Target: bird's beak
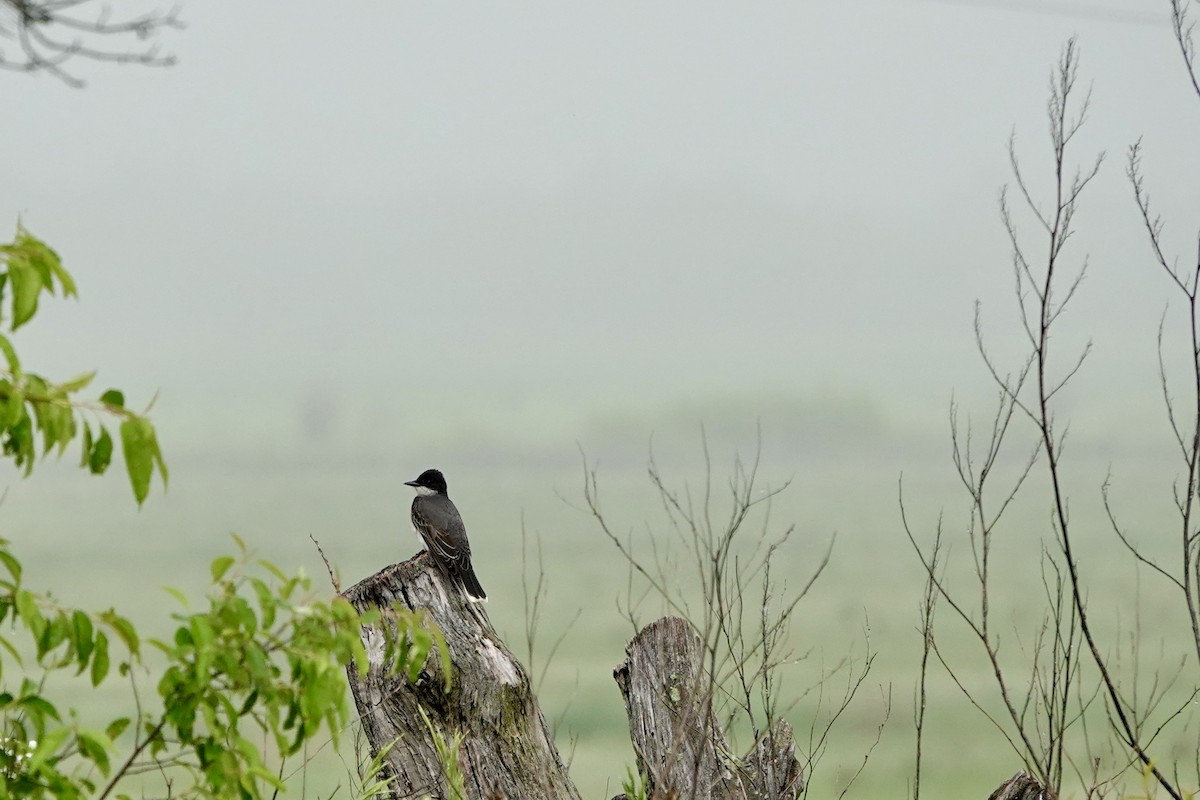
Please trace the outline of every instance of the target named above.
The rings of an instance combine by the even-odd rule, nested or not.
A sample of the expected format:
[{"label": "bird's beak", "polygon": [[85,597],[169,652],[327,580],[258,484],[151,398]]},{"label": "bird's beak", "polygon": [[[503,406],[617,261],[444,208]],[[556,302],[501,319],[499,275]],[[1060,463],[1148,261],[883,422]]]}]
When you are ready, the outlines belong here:
[{"label": "bird's beak", "polygon": [[404,484],[414,488],[418,486],[418,485],[417,481],[413,480],[415,481],[408,481]]}]

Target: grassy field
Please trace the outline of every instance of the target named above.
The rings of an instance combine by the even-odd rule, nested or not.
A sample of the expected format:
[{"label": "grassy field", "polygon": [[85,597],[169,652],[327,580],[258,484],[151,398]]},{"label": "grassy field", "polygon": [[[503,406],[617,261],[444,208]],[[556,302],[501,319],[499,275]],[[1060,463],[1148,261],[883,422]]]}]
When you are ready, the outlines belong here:
[{"label": "grassy field", "polygon": [[[12,481],[3,510],[6,535],[25,562],[28,585],[52,588],[62,601],[97,608],[115,606],[137,620],[148,635],[163,634],[174,602],[160,587],[171,584],[193,595],[204,590],[208,560],[233,548],[227,533],[235,530],[264,556],[288,569],[303,567],[327,586],[323,565],[309,536],[317,538],[347,586],[419,549],[406,518],[410,495],[401,482],[429,464],[349,455],[335,459],[266,451],[224,458],[186,449],[173,457],[171,490],[136,512],[117,478],[90,480],[65,465],[47,463],[33,481]],[[898,476],[904,471],[910,516],[927,542],[944,509],[952,580],[959,586],[969,561],[962,496],[948,467],[944,443],[923,449],[900,441],[895,448],[867,452],[859,445],[813,447],[801,455],[766,438],[761,476],[764,485],[792,484],[772,507],[773,526],[796,525],[795,535],[775,557],[772,569],[794,586],[807,578],[835,533],[833,561],[802,605],[790,634],[795,652],[808,655],[783,671],[785,691],[801,696],[829,666],[847,658],[860,665],[869,648],[875,660],[861,691],[837,723],[812,777],[812,797],[837,797],[856,773],[848,797],[893,798],[909,796],[914,764],[913,702],[921,640],[917,627],[923,573],[901,529],[896,496]],[[541,540],[548,591],[531,666],[535,675],[545,671],[539,697],[585,798],[611,798],[632,762],[621,698],[610,675],[633,631],[616,607],[626,581],[625,563],[583,511],[579,453],[569,445],[525,460],[502,453],[442,464],[471,533],[479,575],[492,598],[487,613],[512,650],[526,661],[523,587],[537,566],[521,559],[521,532]],[[1139,609],[1146,667],[1170,663],[1187,649],[1171,622],[1178,610],[1160,582],[1135,575],[1093,502],[1108,465],[1104,458],[1081,458],[1074,507],[1093,607],[1114,653]],[[1022,764],[1005,739],[939,668],[931,671],[922,794],[931,799],[985,796]],[[1041,618],[1040,540],[1047,530],[1044,497],[1016,506],[997,548],[994,618],[1006,631],[1005,656],[1016,664]],[[662,533],[662,514],[645,475],[645,448],[605,442],[595,448],[602,503],[617,530],[633,532],[635,544]],[[1128,470],[1133,477],[1116,489],[1140,535],[1168,529],[1170,466],[1153,453]],[[942,652],[989,711],[997,710],[988,667],[962,627],[942,608]],[[846,674],[828,680],[823,703],[810,693],[787,713],[805,750],[827,721],[829,700],[843,690]],[[325,751],[295,780],[307,797],[323,797],[348,778],[345,760]],[[704,469],[695,437],[659,451],[660,470],[672,481],[703,481]],[[110,713],[126,699],[115,689],[98,696],[81,690],[73,698],[85,713]],[[733,456],[730,440],[713,442],[714,475],[721,486]],[[544,662],[557,636],[565,636],[552,661]],[[640,609],[644,622],[659,610],[648,602]],[[1189,662],[1184,683],[1195,684],[1195,667]],[[677,578],[685,589],[694,578],[684,570]]]}]

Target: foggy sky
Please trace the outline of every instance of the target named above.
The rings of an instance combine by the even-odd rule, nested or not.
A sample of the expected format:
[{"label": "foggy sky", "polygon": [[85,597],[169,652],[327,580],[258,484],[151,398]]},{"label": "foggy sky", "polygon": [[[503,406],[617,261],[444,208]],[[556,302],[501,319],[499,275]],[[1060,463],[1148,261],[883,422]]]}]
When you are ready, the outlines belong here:
[{"label": "foggy sky", "polygon": [[[135,408],[158,396],[153,415],[173,477],[138,513],[119,477],[97,481],[42,461],[32,482],[11,475],[0,521],[23,555],[32,586],[53,581],[63,600],[160,614],[163,582],[194,588],[235,529],[285,568],[325,572],[308,536],[315,535],[349,584],[415,552],[404,481],[431,465],[447,470],[501,633],[520,629],[518,530],[545,533],[549,563],[570,567],[552,588],[555,609],[583,607],[591,697],[620,716],[609,666],[621,651],[607,584],[624,580],[625,563],[603,558],[592,520],[562,502],[578,496],[580,451],[601,461],[605,500],[623,530],[652,530],[642,509],[658,502],[632,490],[653,435],[671,481],[703,475],[698,425],[720,440],[715,475],[728,469],[726,445],[764,440],[763,486],[797,479],[776,517],[799,525],[789,563],[813,564],[835,530],[839,545],[825,602],[856,626],[861,604],[881,630],[909,631],[922,577],[897,526],[896,477],[903,471],[919,529],[965,508],[950,475],[946,415],[951,396],[986,420],[993,388],[975,350],[972,322],[977,299],[992,354],[1015,367],[1022,347],[998,192],[1010,178],[1006,145],[1011,134],[1033,191],[1047,198],[1051,163],[1044,112],[1050,73],[1068,36],[1081,46],[1080,96],[1092,87],[1092,109],[1072,156],[1080,164],[1108,152],[1100,175],[1084,196],[1064,266],[1090,268],[1053,344],[1057,366],[1091,339],[1094,353],[1056,406],[1071,426],[1073,514],[1086,527],[1113,458],[1118,510],[1140,502],[1171,512],[1171,444],[1157,387],[1157,324],[1179,325],[1183,308],[1152,260],[1123,169],[1125,148],[1144,135],[1146,179],[1172,252],[1193,259],[1200,216],[1200,112],[1167,23],[1167,0],[1076,2],[885,0],[842,2],[244,3],[192,0],[180,12],[188,28],[162,36],[179,65],[161,70],[75,63],[88,88],[74,91],[51,77],[0,73],[0,227],[22,222],[59,251],[80,287],[78,302],[43,301],[37,318],[13,337],[25,367],[59,381],[99,367],[95,392],[118,385]],[[583,742],[575,772],[610,790],[614,763],[595,739],[625,744],[622,720]],[[1168,327],[1168,364],[1187,359],[1180,328]],[[913,589],[863,598],[882,574]],[[1017,215],[1031,253],[1044,252],[1031,215]],[[1027,519],[1048,519],[1034,494]]]},{"label": "foggy sky", "polygon": [[475,4],[243,4],[211,0],[183,7],[187,29],[162,38],[180,64],[165,70],[76,64],[89,88],[72,91],[49,76],[4,75],[4,155],[0,163],[0,221],[23,223],[58,249],[81,287],[79,303],[44,304],[43,317],[16,337],[25,360],[55,378],[100,366],[101,380],[145,399],[159,391],[158,416],[175,422],[177,448],[235,443],[273,412],[287,437],[321,431],[325,415],[391,426],[395,445],[414,430],[552,430],[569,443],[591,417],[712,397],[865,397],[883,414],[907,425],[940,425],[950,393],[988,387],[974,354],[971,304],[979,298],[999,348],[1015,334],[1008,255],[995,197],[1009,177],[1005,144],[1011,132],[1034,187],[1046,190],[1049,164],[1044,109],[1049,73],[1067,36],[1078,35],[1082,54],[1081,92],[1093,86],[1092,111],[1075,153],[1081,163],[1106,150],[1107,164],[1082,204],[1073,256],[1091,255],[1091,268],[1070,326],[1109,362],[1080,379],[1111,387],[1120,370],[1153,369],[1154,329],[1171,295],[1150,261],[1123,173],[1123,150],[1144,134],[1148,185],[1168,219],[1168,241],[1189,257],[1193,252],[1200,115],[1166,22],[1168,5],[1112,0],[1102,7],[991,2]]}]

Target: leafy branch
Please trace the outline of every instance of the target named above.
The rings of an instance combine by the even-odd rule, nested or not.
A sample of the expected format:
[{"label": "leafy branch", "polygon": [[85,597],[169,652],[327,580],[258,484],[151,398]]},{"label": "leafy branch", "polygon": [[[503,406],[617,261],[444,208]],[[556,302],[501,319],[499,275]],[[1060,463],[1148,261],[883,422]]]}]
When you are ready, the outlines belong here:
[{"label": "leafy branch", "polygon": [[[168,589],[185,609],[173,615],[174,629],[169,639],[142,638],[132,623],[112,610],[94,612],[58,606],[50,596],[25,589],[22,567],[5,542],[0,541],[0,622],[9,622],[22,640],[0,636],[0,675],[18,677],[0,682],[0,800],[128,796],[125,782],[137,775],[143,783],[153,773],[186,796],[259,800],[282,790],[283,761],[303,756],[304,745],[325,732],[337,746],[339,734],[351,723],[344,670],[349,663],[364,672],[369,658],[361,637],[362,626],[377,623],[384,612],[395,619],[398,636],[385,642],[382,654],[393,671],[415,681],[431,652],[448,659],[442,637],[420,613],[400,609],[359,614],[345,598],[321,599],[305,574],[288,575],[271,562],[257,558],[236,535],[237,554],[216,558],[211,565],[212,583],[203,610],[190,611],[184,594]],[[46,688],[55,673],[74,673],[96,687],[117,675],[129,682],[133,702],[101,729],[81,726],[73,709],[67,714]],[[269,767],[262,742],[269,741],[281,764]],[[150,683],[157,702],[144,701]],[[19,670],[5,670],[8,661]]]},{"label": "leafy branch", "polygon": [[[103,420],[119,420],[118,437],[134,495],[139,505],[147,498],[155,470],[166,487],[169,472],[159,447],[156,430],[147,415],[153,403],[140,413],[127,408],[124,392],[111,388],[92,401],[79,396],[93,382],[96,372],[85,373],[64,382],[55,382],[24,369],[10,337],[0,332],[0,353],[7,368],[0,368],[0,455],[11,458],[27,477],[38,460],[39,440],[41,456],[62,455],[73,441],[81,440],[80,466],[95,474],[104,474],[112,460],[114,440]],[[13,242],[0,245],[0,324],[12,334],[34,318],[42,295],[77,297],[76,285],[55,251],[19,224]]]}]

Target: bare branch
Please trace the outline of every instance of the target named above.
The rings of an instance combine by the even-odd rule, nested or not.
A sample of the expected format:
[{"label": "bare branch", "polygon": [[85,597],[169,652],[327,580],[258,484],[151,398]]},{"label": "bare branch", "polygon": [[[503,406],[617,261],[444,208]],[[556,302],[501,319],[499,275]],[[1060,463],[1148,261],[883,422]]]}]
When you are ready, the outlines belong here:
[{"label": "bare branch", "polygon": [[1195,24],[1188,16],[1188,3],[1183,0],[1170,0],[1172,15],[1172,28],[1189,76],[1191,84],[1196,94],[1200,98],[1200,75],[1198,77],[1193,35]]},{"label": "bare branch", "polygon": [[85,8],[92,0],[72,0],[65,2],[50,0],[0,0],[0,40],[15,40],[16,50],[0,48],[0,68],[27,73],[47,72],[75,89],[84,86],[85,81],[65,65],[76,59],[157,67],[172,66],[175,62],[175,56],[162,54],[157,39],[166,30],[184,28],[177,6],[164,11],[156,10],[122,19],[113,19],[110,6],[104,5],[90,15]]}]

